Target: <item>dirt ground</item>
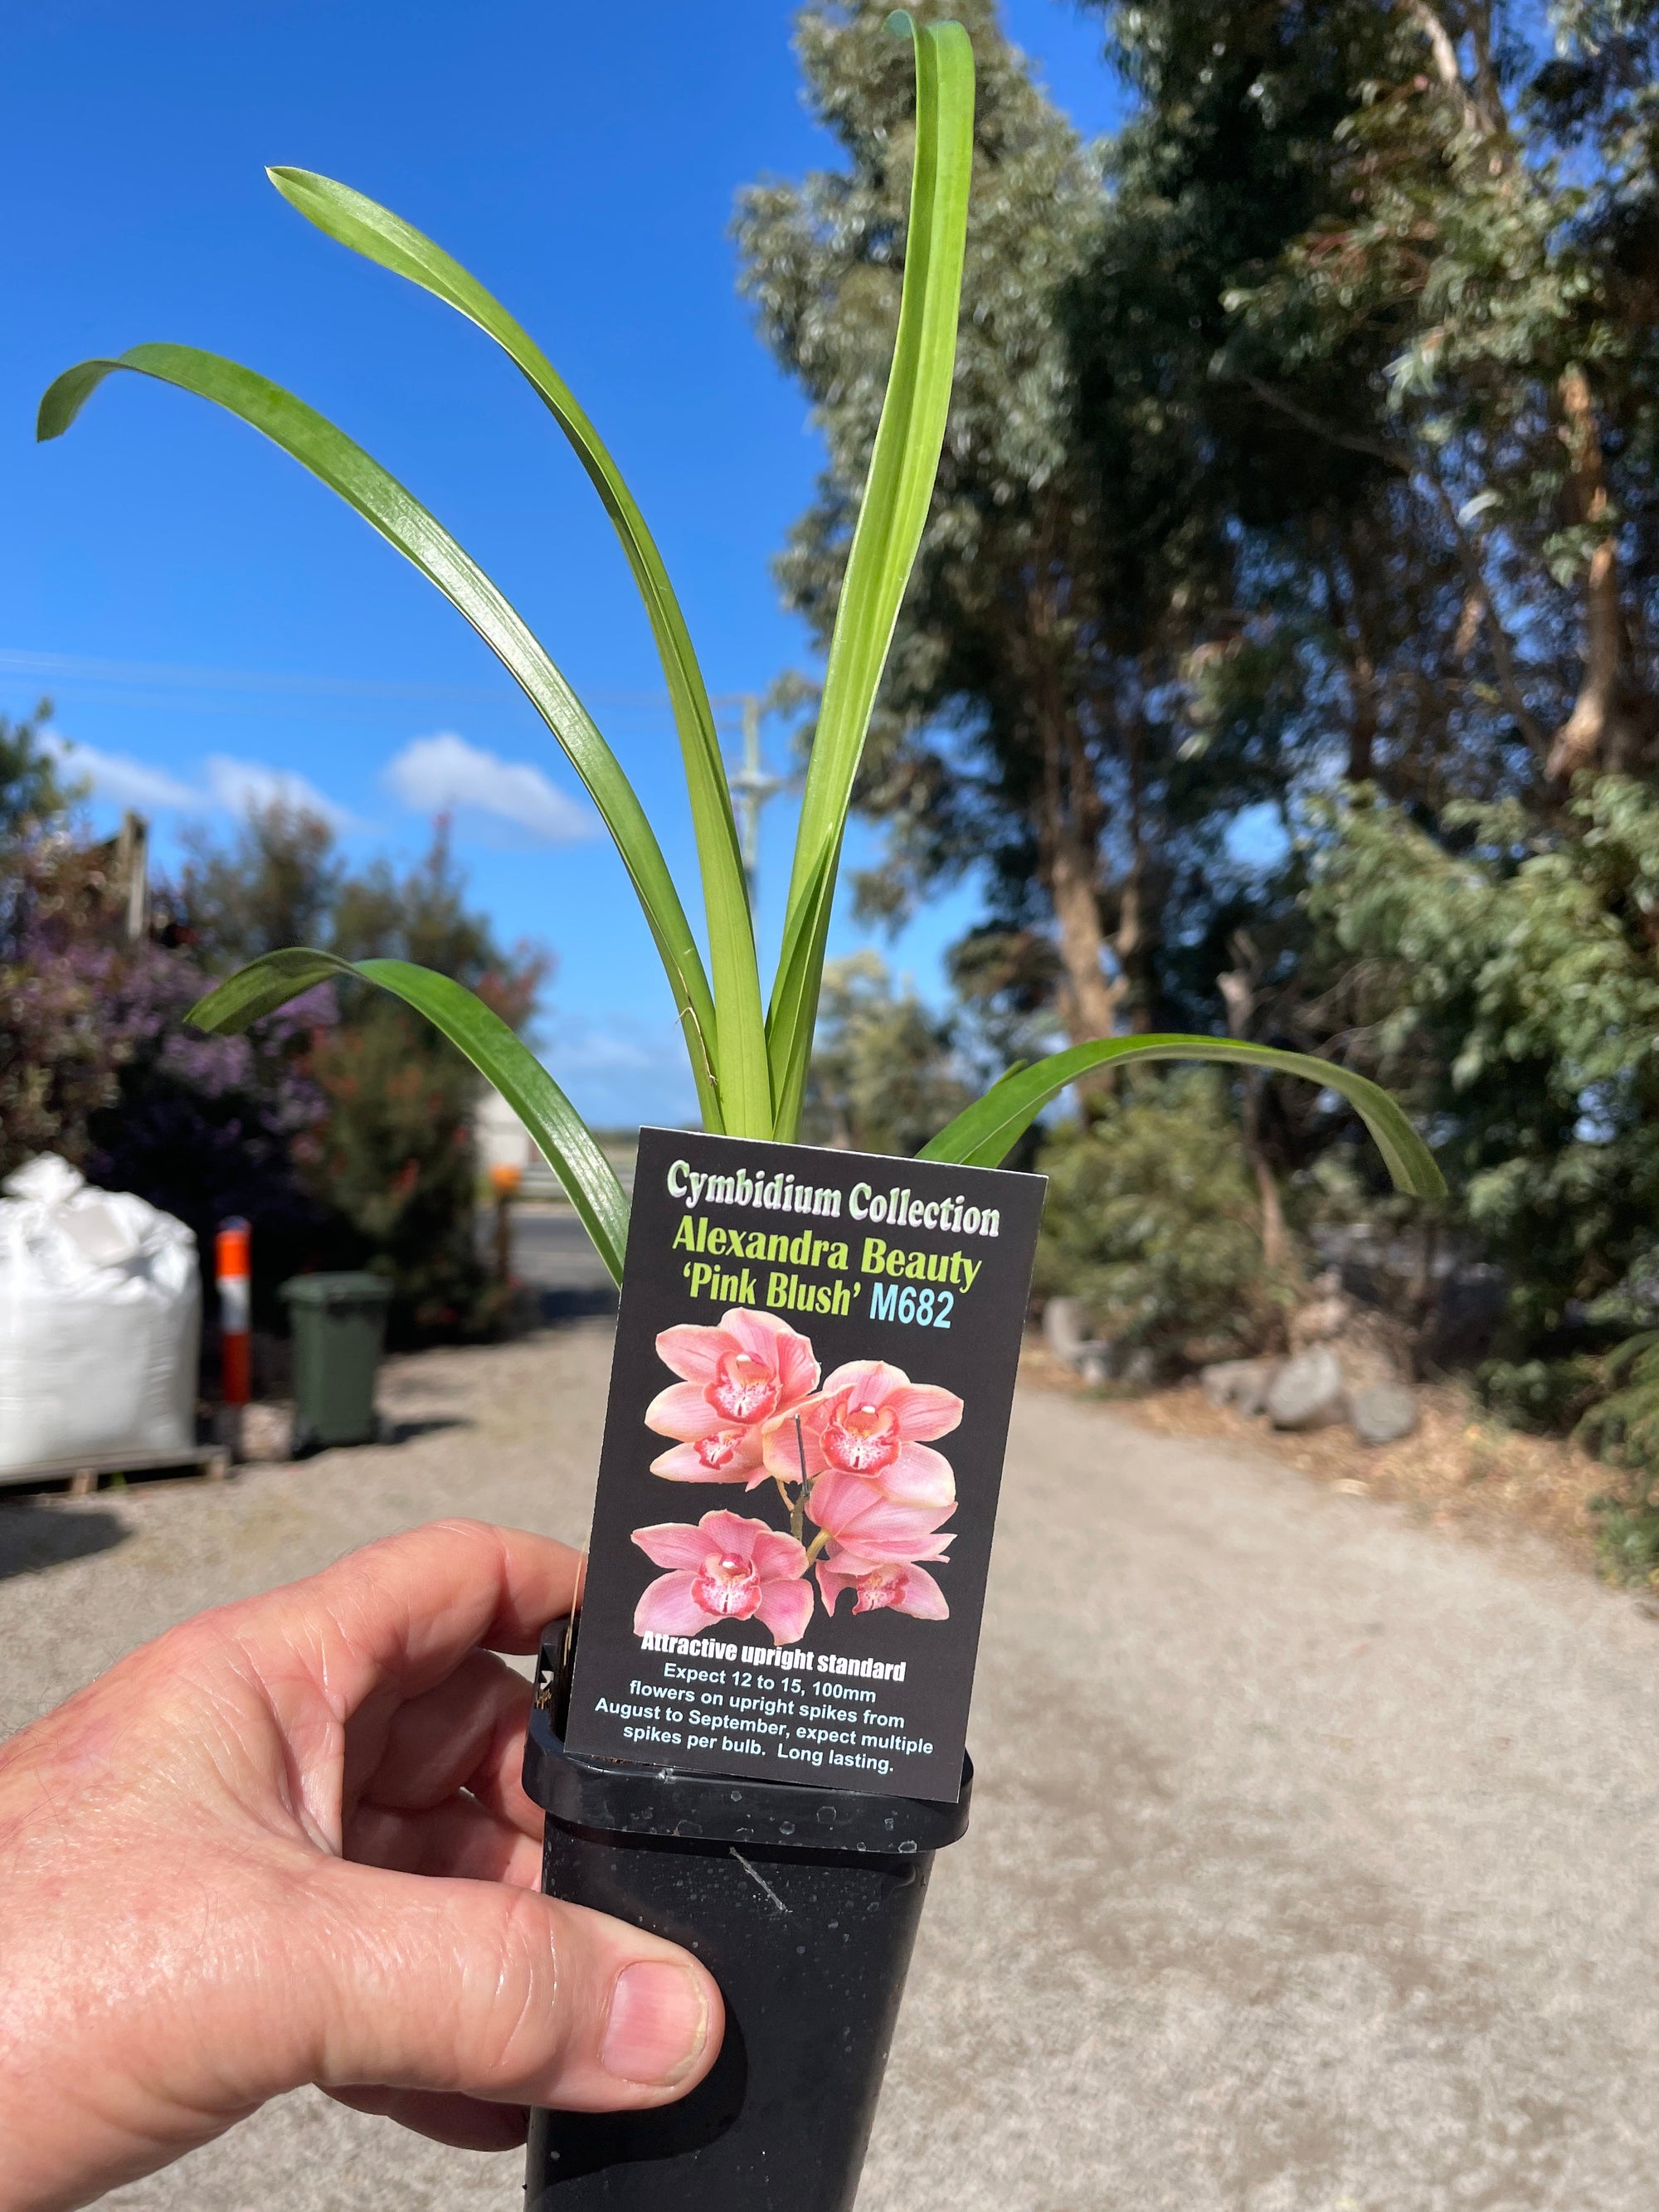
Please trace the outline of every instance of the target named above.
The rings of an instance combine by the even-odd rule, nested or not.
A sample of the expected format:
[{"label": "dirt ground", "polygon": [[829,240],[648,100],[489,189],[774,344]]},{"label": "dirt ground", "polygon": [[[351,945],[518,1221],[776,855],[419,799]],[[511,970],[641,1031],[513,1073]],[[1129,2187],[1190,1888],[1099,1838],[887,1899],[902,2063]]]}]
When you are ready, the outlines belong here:
[{"label": "dirt ground", "polygon": [[1367,1448],[1341,1424],[1304,1434],[1274,1432],[1266,1419],[1209,1403],[1194,1377],[1174,1388],[1120,1395],[1092,1392],[1035,1340],[1024,1354],[1021,1376],[1034,1387],[1109,1403],[1118,1415],[1158,1435],[1199,1437],[1248,1446],[1346,1492],[1401,1504],[1417,1519],[1499,1541],[1523,1531],[1544,1536],[1581,1568],[1598,1571],[1594,1498],[1620,1490],[1626,1477],[1566,1439],[1519,1433],[1489,1417],[1468,1386],[1450,1382],[1419,1388],[1420,1421],[1413,1434],[1389,1447]]},{"label": "dirt ground", "polygon": [[[939,1861],[860,2204],[878,2212],[1650,2212],[1652,2112],[1659,2106],[1659,1917],[1650,1874],[1659,1838],[1659,1624],[1536,1534],[1474,1544],[1424,1501],[1383,1499],[1378,1470],[1326,1480],[1238,1436],[1158,1433],[1151,1418],[1030,1384],[1017,1400],[974,1720],[979,1781],[969,1835]],[[310,1569],[359,1540],[459,1507],[580,1539],[599,1431],[610,1328],[595,1318],[507,1346],[397,1362],[385,1394],[400,1441],[201,1485],[0,1506],[0,1727],[22,1723],[138,1640],[197,1607]],[[136,2212],[507,2212],[520,2203],[520,2162],[438,2149],[302,2092],[110,2203]]]}]

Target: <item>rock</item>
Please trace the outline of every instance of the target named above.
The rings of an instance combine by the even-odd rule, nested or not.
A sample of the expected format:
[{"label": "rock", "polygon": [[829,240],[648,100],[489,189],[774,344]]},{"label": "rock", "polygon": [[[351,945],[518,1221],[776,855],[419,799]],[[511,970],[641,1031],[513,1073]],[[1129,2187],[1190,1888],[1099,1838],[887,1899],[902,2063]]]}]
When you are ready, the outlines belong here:
[{"label": "rock", "polygon": [[1156,1380],[1157,1368],[1155,1355],[1149,1346],[1142,1345],[1127,1348],[1112,1364],[1115,1365],[1118,1380],[1133,1388],[1149,1389]]},{"label": "rock", "polygon": [[1056,1358],[1068,1364],[1079,1367],[1085,1354],[1104,1352],[1104,1347],[1093,1339],[1083,1303],[1073,1297],[1060,1296],[1047,1299],[1041,1321],[1045,1347]]},{"label": "rock", "polygon": [[1265,1407],[1274,1428],[1304,1431],[1324,1426],[1343,1418],[1346,1409],[1346,1391],[1340,1362],[1328,1346],[1320,1344],[1295,1354],[1279,1366],[1267,1390]]},{"label": "rock", "polygon": [[1231,1407],[1246,1416],[1255,1416],[1264,1411],[1276,1366],[1272,1360],[1237,1359],[1209,1364],[1200,1371],[1200,1388],[1210,1402],[1218,1407]]},{"label": "rock", "polygon": [[1375,1309],[1358,1308],[1351,1315],[1340,1334],[1329,1344],[1340,1364],[1350,1397],[1371,1388],[1408,1381],[1412,1370],[1410,1342],[1407,1333],[1396,1321]]},{"label": "rock", "polygon": [[1349,1402],[1349,1418],[1358,1441],[1369,1446],[1381,1446],[1398,1440],[1412,1433],[1418,1425],[1419,1411],[1415,1393],[1405,1384],[1391,1382],[1376,1384],[1354,1393]]},{"label": "rock", "polygon": [[1352,1302],[1342,1292],[1334,1270],[1317,1279],[1313,1287],[1318,1295],[1291,1314],[1287,1325],[1287,1335],[1292,1354],[1340,1335],[1353,1313]]}]

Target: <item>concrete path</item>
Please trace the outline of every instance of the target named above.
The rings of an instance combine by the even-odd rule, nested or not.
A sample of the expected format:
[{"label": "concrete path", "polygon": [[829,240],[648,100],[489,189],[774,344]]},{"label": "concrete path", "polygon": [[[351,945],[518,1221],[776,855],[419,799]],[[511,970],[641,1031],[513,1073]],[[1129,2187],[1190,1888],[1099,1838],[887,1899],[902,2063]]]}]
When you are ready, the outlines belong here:
[{"label": "concrete path", "polygon": [[[1659,2107],[1659,1628],[1630,1602],[1531,1552],[1480,1549],[1231,1449],[1147,1435],[1097,1406],[1030,1394],[1018,1405],[975,1721],[980,1778],[970,1836],[939,1861],[860,2206],[866,2212],[1648,2212],[1656,2200],[1651,2116]],[[205,1486],[0,1510],[0,1727],[16,1726],[137,1640],[198,1606],[307,1570],[355,1541],[457,1505],[580,1539],[599,1430],[609,1336],[592,1320],[526,1344],[407,1363],[388,1392],[407,1440]],[[149,2212],[514,2212],[520,2166],[428,2147],[306,2093],[269,2109],[228,2139],[109,2203]]]}]

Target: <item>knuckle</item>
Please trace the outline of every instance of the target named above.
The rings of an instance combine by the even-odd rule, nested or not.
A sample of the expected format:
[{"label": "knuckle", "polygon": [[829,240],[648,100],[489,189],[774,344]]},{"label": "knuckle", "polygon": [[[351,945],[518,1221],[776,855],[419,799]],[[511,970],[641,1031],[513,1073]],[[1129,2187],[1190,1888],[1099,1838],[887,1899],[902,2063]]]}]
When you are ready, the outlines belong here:
[{"label": "knuckle", "polygon": [[492,1970],[480,1973],[469,1992],[480,2014],[469,2025],[477,2051],[492,2076],[506,2087],[539,2078],[561,2061],[568,2035],[563,1998],[566,1930],[554,1906],[535,1892],[502,1890],[495,1901],[496,1923]]}]

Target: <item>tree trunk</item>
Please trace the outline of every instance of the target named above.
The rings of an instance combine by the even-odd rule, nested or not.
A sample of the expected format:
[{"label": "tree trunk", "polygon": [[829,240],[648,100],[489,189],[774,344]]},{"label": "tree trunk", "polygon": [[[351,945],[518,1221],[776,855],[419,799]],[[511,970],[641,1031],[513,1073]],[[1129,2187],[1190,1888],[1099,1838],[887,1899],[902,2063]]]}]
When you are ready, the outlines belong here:
[{"label": "tree trunk", "polygon": [[[1260,1231],[1264,1264],[1273,1271],[1284,1267],[1289,1256],[1289,1239],[1279,1187],[1261,1137],[1261,1113],[1267,1077],[1260,1071],[1248,1069],[1243,1072],[1241,1132],[1245,1157],[1257,1186],[1261,1212]],[[1217,980],[1226,1012],[1230,1034],[1237,1040],[1246,1038],[1256,995],[1250,972],[1255,956],[1249,939],[1241,934],[1233,939],[1232,951],[1239,968],[1219,975]]]},{"label": "tree trunk", "polygon": [[[1586,580],[1584,667],[1580,690],[1571,714],[1554,733],[1547,766],[1552,777],[1565,782],[1581,770],[1603,765],[1610,741],[1620,665],[1621,625],[1615,544],[1610,533],[1601,537],[1592,552]],[[1607,507],[1601,445],[1588,383],[1582,369],[1574,364],[1563,375],[1560,388],[1565,420],[1561,434],[1572,456],[1569,480],[1576,520],[1591,526],[1605,526]]]},{"label": "tree trunk", "polygon": [[[1097,889],[1097,843],[1102,811],[1087,751],[1056,665],[1054,610],[1041,586],[1030,593],[1025,611],[1030,648],[1028,691],[1043,763],[1036,819],[1039,872],[1054,908],[1062,975],[1058,1008],[1069,1040],[1076,1045],[1113,1035],[1123,986],[1106,972],[1107,945]],[[1103,1071],[1078,1086],[1087,1115],[1086,1095],[1111,1088],[1110,1073]]]},{"label": "tree trunk", "polygon": [[[1359,611],[1359,592],[1356,581],[1352,590],[1345,590],[1339,557],[1334,556],[1326,563],[1327,588],[1332,614],[1346,643],[1346,673],[1350,702],[1349,736],[1346,780],[1352,783],[1370,782],[1374,773],[1376,741],[1380,720],[1376,670]],[[1356,565],[1351,557],[1347,563],[1350,580],[1354,579]]]},{"label": "tree trunk", "polygon": [[1060,1000],[1061,1018],[1071,1042],[1077,1044],[1113,1035],[1121,988],[1106,972],[1104,963],[1107,947],[1094,881],[1094,856],[1068,827],[1060,826],[1051,837],[1047,874],[1055,917],[1064,980]]},{"label": "tree trunk", "polygon": [[1475,39],[1478,82],[1484,81],[1483,94],[1473,92],[1465,80],[1454,40],[1445,24],[1425,0],[1407,0],[1406,12],[1419,26],[1428,43],[1437,74],[1443,88],[1457,98],[1465,130],[1474,138],[1492,139],[1501,132],[1504,120],[1498,107],[1496,79],[1491,71],[1487,52],[1490,34],[1485,25]]},{"label": "tree trunk", "polygon": [[1128,834],[1131,858],[1118,892],[1116,924],[1110,940],[1117,974],[1115,997],[1120,1015],[1133,1033],[1151,1030],[1155,998],[1153,958],[1161,917],[1156,883],[1152,880],[1143,800],[1145,721],[1141,712],[1137,711],[1127,733],[1125,759],[1128,779]]}]

